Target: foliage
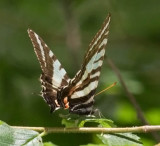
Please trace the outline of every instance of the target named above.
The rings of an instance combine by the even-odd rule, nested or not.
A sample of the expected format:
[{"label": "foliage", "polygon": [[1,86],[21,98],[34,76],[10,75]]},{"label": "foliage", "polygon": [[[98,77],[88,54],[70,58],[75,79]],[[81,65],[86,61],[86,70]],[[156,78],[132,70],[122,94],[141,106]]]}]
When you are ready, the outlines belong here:
[{"label": "foliage", "polygon": [[31,145],[41,146],[43,145],[42,143],[42,139],[39,133],[35,131],[30,130],[22,129],[11,128],[10,126],[5,123],[1,121],[0,124],[0,144],[1,146],[12,145],[23,145],[30,146],[28,145],[32,146]]},{"label": "foliage", "polygon": [[142,146],[142,143],[138,140],[141,139],[137,136],[133,134],[129,133],[121,133],[117,134],[109,134],[97,135],[99,139],[100,138],[105,145],[110,146],[116,145],[117,146],[134,146],[132,145],[137,146]]},{"label": "foliage", "polygon": [[[38,132],[31,130],[22,129],[14,128],[11,127],[5,123],[1,121],[0,130],[0,144],[3,145],[28,145],[33,146],[35,145],[40,146],[44,145],[45,146],[53,146],[55,145],[51,142],[42,143],[42,136],[44,136],[44,134],[43,133],[39,134]],[[110,146],[114,145],[121,146],[128,146],[132,145],[137,146],[141,146],[141,142],[139,141],[139,137],[135,135],[130,133],[116,134],[105,134],[101,133],[103,134],[96,134],[97,138],[98,137],[102,144],[99,145],[103,145],[104,144]],[[113,123],[112,121],[107,119],[102,119],[89,118],[85,119],[77,119],[75,122],[79,121],[77,125],[79,127],[84,127],[84,124],[89,123],[98,124],[98,127],[111,127],[110,124],[113,125]],[[67,128],[75,127],[75,124],[72,122],[75,120],[68,118],[70,119],[66,119],[65,122],[61,122],[66,125]],[[88,146],[92,145],[96,145],[94,144],[88,144]]]},{"label": "foliage", "polygon": [[[126,133],[110,134],[105,134],[101,133],[103,134],[96,134],[96,136],[100,139],[102,144],[100,144],[100,146],[104,144],[108,146],[116,145],[117,146],[132,146],[130,145],[138,146],[142,146],[142,144],[139,140],[141,139],[136,135],[131,133]],[[79,119],[78,118],[76,122],[78,127],[85,127],[85,124],[90,123],[91,125],[89,126],[93,126],[93,124],[98,124],[97,127],[105,127],[103,128],[115,127],[112,120],[106,119],[102,119],[92,118],[93,117],[89,118],[84,119],[84,118]],[[62,124],[64,124],[67,128],[68,126],[71,127],[71,124],[73,128],[75,125],[73,121],[75,121],[74,120],[70,118],[66,119],[64,119],[63,118]],[[94,146],[94,144],[89,144],[85,146]],[[64,120],[66,121],[64,122],[63,122]]]}]

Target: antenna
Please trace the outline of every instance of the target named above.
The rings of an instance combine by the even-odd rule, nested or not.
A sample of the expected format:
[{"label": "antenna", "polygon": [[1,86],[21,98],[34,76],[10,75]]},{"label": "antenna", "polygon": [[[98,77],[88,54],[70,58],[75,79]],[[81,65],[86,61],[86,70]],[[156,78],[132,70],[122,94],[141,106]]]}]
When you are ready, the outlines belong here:
[{"label": "antenna", "polygon": [[102,93],[111,88],[117,84],[117,82],[115,82],[108,87],[102,90],[96,94],[94,95],[96,96]]}]

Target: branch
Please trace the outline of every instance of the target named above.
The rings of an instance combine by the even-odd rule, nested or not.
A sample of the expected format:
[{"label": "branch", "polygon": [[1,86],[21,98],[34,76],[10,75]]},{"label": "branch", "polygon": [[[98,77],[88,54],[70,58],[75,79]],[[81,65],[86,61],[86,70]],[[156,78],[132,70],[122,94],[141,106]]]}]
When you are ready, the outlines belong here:
[{"label": "branch", "polygon": [[[116,66],[111,59],[108,58],[107,61],[110,66],[113,70],[117,76],[120,82],[126,93],[128,98],[134,107],[136,111],[137,115],[137,116],[141,121],[143,124],[148,125],[149,125],[149,123],[144,116],[144,115],[141,108],[137,102],[135,97],[131,93],[128,89],[125,83],[126,82],[124,82],[119,70]],[[153,131],[151,133],[153,137],[154,137],[156,141],[160,141],[160,138],[158,134]]]},{"label": "branch", "polygon": [[70,128],[48,127],[26,127],[16,126],[12,126],[12,128],[26,129],[31,130],[37,131],[40,132],[45,132],[45,134],[54,133],[129,133],[127,132],[136,133],[147,133],[155,131],[160,131],[160,125],[148,125],[144,126],[134,127],[116,128],[104,128],[90,127],[74,128]]}]

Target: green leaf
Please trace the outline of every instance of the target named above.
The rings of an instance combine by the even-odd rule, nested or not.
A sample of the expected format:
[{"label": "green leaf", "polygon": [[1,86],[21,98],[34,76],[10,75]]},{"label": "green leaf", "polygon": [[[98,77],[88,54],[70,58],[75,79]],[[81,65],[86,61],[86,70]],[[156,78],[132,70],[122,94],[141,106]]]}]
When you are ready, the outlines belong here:
[{"label": "green leaf", "polygon": [[77,115],[64,115],[60,114],[59,116],[62,118],[62,122],[61,122],[63,126],[64,124],[66,128],[69,128],[78,127],[78,125],[81,120],[80,121],[81,118]]},{"label": "green leaf", "polygon": [[79,120],[67,119],[62,119],[62,125],[65,125],[66,128],[77,127],[78,127]]},{"label": "green leaf", "polygon": [[65,127],[69,128],[74,127],[84,127],[86,123],[90,123],[94,124],[97,128],[97,126],[100,127],[114,127],[113,121],[108,119],[98,119],[94,117],[82,117],[84,116],[80,117],[76,117],[74,116],[67,118],[69,117],[64,117],[63,115],[62,124],[66,126]]},{"label": "green leaf", "polygon": [[104,135],[97,134],[97,137],[102,140],[103,143],[107,146],[114,146],[112,145],[119,146],[142,146],[142,143],[138,140],[140,139],[137,135],[130,133],[118,133],[116,134],[102,134]]},{"label": "green leaf", "polygon": [[86,145],[79,145],[82,146],[107,146],[104,144],[88,144]]},{"label": "green leaf", "polygon": [[107,127],[107,128],[111,127],[112,124],[113,126],[113,121],[108,119],[84,119],[86,120],[82,120],[79,124],[79,127],[84,127],[84,124],[89,122],[94,123],[100,124],[98,125],[102,127]]},{"label": "green leaf", "polygon": [[13,128],[8,125],[4,122],[0,121],[0,144],[1,146],[5,145],[3,146],[14,145],[28,145],[32,146],[33,145],[40,146],[44,145],[42,143],[42,138],[41,138],[39,133],[35,131],[24,129]]},{"label": "green leaf", "polygon": [[4,123],[4,122],[0,120],[0,125]]},{"label": "green leaf", "polygon": [[42,144],[44,145],[42,146],[58,146],[56,145],[51,142],[46,142]]}]

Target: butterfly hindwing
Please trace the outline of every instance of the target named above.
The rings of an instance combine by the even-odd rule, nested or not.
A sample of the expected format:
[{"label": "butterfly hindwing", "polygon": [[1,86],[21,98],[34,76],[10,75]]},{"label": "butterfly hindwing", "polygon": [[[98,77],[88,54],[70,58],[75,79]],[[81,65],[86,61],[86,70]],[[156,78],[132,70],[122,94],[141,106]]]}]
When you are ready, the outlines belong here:
[{"label": "butterfly hindwing", "polygon": [[51,108],[51,111],[53,111],[60,106],[59,105],[57,102],[57,93],[61,88],[62,86],[66,86],[68,83],[69,79],[66,72],[56,57],[53,53],[41,38],[33,31],[29,29],[28,28],[28,33],[34,47],[34,50],[40,63],[41,68],[42,70],[42,74],[40,78],[40,79],[42,86],[42,95]]},{"label": "butterfly hindwing", "polygon": [[85,56],[84,61],[80,70],[76,75],[71,81],[70,90],[70,95],[68,98],[70,110],[70,112],[81,114],[87,114],[90,112],[91,112],[94,101],[94,97],[96,89],[98,85],[99,75],[100,77],[100,72],[104,57],[105,53],[105,47],[107,43],[109,30],[110,15],[108,15],[108,16],[103,24],[101,28],[95,36],[91,43]]}]

